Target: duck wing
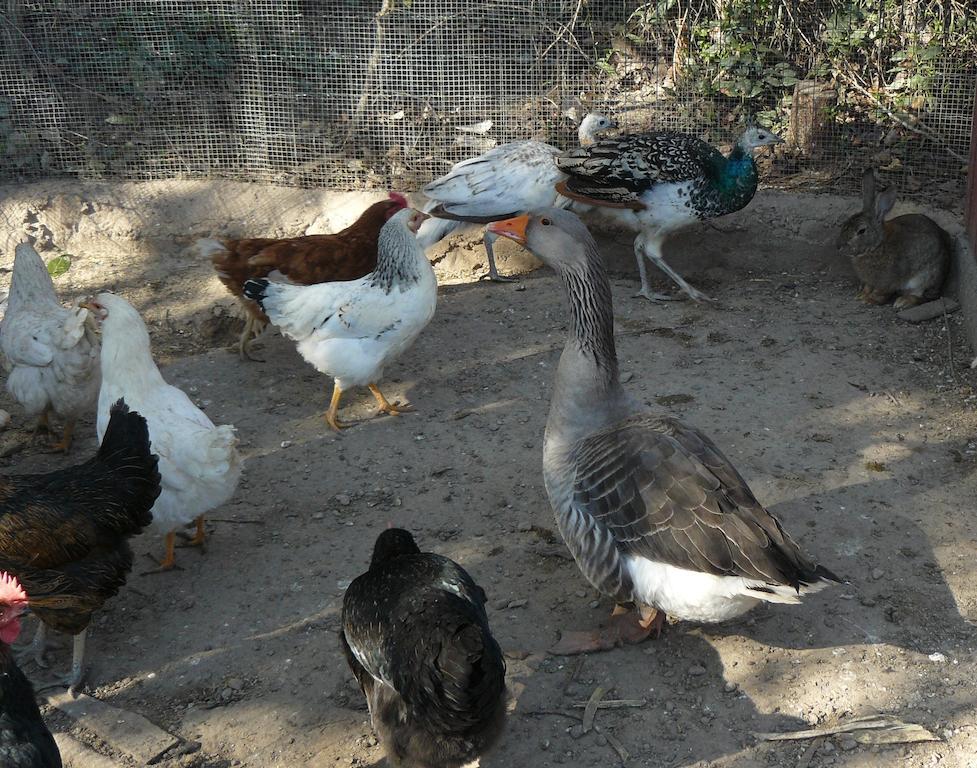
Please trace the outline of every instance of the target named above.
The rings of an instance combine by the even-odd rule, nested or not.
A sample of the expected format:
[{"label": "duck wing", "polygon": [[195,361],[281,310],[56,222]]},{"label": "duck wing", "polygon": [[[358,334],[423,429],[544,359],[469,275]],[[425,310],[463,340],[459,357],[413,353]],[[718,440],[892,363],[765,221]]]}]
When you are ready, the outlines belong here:
[{"label": "duck wing", "polygon": [[640,198],[642,194],[657,184],[690,181],[708,175],[710,162],[722,157],[717,150],[696,137],[674,132],[649,132],[601,140],[589,147],[575,149],[557,157],[555,161],[556,167],[569,178],[558,187],[561,194],[590,204],[641,209],[645,207]]},{"label": "duck wing", "polygon": [[[736,576],[797,589],[823,579],[839,581],[834,574],[809,560],[771,514],[757,501],[743,478],[715,444],[700,431],[673,418],[640,415],[580,441],[574,453],[575,474],[572,506],[576,512],[592,519],[598,534],[593,539],[601,543],[601,534],[613,540],[617,557],[631,555],[689,570],[720,576]],[[619,571],[611,556],[605,555],[605,569]]]},{"label": "duck wing", "polygon": [[564,177],[557,169],[553,159],[560,153],[556,147],[537,141],[519,141],[496,147],[480,156],[458,163],[445,175],[423,187],[423,193],[437,204],[426,210],[435,216],[476,223],[484,223],[503,219],[528,210],[552,206],[557,198],[553,186]]}]

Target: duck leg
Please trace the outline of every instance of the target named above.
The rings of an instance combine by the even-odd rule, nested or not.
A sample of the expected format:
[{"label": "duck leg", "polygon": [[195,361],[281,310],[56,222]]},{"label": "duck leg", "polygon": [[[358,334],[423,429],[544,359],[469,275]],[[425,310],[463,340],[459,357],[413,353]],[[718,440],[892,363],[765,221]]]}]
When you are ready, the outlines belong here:
[{"label": "duck leg", "polygon": [[713,299],[692,286],[678,273],[665,262],[661,252],[665,236],[663,232],[642,232],[635,240],[635,249],[642,286],[638,295],[653,301],[669,300],[669,297],[650,291],[643,261],[646,258],[672,279],[694,302],[713,302]]},{"label": "duck leg", "polygon": [[494,245],[499,236],[492,232],[486,231],[483,238],[483,241],[487,256],[489,268],[487,274],[482,276],[480,279],[487,279],[497,282],[514,282],[515,278],[501,276],[498,272],[494,255]]},{"label": "duck leg", "polygon": [[547,651],[553,655],[576,655],[582,653],[607,651],[624,644],[636,644],[653,635],[659,638],[665,619],[665,613],[642,605],[639,618],[631,611],[617,604],[606,626],[599,629],[588,631],[574,631],[562,632],[560,640]]},{"label": "duck leg", "polygon": [[377,385],[373,383],[368,385],[376,400],[380,411],[392,415],[397,415],[415,410],[410,404],[401,404],[399,401],[392,404],[387,400]]},{"label": "duck leg", "polygon": [[337,382],[334,382],[334,386],[329,407],[324,417],[327,423],[334,431],[339,432],[346,426],[338,420],[337,415],[342,391]]}]

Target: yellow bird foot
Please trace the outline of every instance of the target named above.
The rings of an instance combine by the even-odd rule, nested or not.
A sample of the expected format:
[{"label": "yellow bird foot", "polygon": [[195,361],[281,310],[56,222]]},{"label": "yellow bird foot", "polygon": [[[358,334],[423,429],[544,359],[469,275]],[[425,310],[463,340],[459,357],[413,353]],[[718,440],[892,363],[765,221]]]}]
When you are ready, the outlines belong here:
[{"label": "yellow bird foot", "polygon": [[398,401],[392,404],[387,400],[376,384],[370,384],[369,388],[377,401],[380,412],[392,415],[398,415],[415,411],[416,409],[408,403],[401,403]]}]

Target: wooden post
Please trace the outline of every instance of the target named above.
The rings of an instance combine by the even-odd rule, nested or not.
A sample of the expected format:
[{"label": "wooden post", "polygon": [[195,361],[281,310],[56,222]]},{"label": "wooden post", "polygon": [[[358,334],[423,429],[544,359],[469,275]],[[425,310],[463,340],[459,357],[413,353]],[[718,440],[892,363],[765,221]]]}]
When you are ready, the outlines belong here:
[{"label": "wooden post", "polygon": [[807,80],[796,83],[793,96],[787,142],[809,157],[817,159],[824,151],[824,140],[828,132],[829,123],[828,112],[837,102],[837,93],[831,86],[815,81]]}]

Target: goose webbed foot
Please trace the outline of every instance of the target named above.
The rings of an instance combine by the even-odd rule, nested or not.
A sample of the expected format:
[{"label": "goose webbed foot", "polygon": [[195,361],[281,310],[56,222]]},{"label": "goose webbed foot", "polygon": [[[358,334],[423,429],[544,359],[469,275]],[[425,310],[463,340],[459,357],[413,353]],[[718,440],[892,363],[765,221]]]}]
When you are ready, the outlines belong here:
[{"label": "goose webbed foot", "polygon": [[611,650],[622,645],[637,644],[652,636],[657,639],[660,635],[666,619],[665,613],[652,608],[642,607],[639,615],[618,606],[604,627],[595,630],[585,631],[566,631],[562,633],[560,640],[547,651],[552,655],[573,655]]}]

